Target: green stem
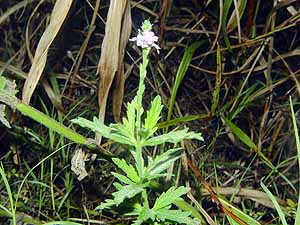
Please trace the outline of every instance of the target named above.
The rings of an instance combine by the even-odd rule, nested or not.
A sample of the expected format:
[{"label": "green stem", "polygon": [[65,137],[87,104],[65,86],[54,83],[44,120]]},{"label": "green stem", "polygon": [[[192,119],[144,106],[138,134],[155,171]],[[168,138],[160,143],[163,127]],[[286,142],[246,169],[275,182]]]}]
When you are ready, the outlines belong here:
[{"label": "green stem", "polygon": [[[141,117],[143,113],[143,109],[142,102],[143,95],[145,90],[145,86],[144,82],[147,72],[147,68],[149,60],[148,59],[148,55],[150,51],[150,48],[147,48],[143,49],[143,60],[141,65],[140,66],[140,76],[139,85],[137,93],[137,107],[136,105],[137,111],[136,127],[138,132],[139,131],[141,127]],[[139,138],[139,136],[137,133],[137,138]]]},{"label": "green stem", "polygon": [[143,177],[144,167],[144,161],[142,153],[141,138],[140,134],[141,126],[141,118],[144,110],[143,109],[142,102],[143,94],[145,89],[145,85],[144,83],[147,72],[147,66],[149,61],[148,59],[148,55],[150,51],[150,48],[146,48],[144,49],[143,50],[143,60],[141,65],[140,66],[140,76],[139,85],[137,93],[136,110],[136,138],[137,142],[135,147],[136,149],[136,155],[135,155],[137,170],[140,177]]},{"label": "green stem", "polygon": [[143,190],[142,192],[143,204],[145,208],[149,209],[149,205],[148,198],[146,190]]},{"label": "green stem", "polygon": [[143,177],[144,167],[144,160],[142,154],[142,148],[140,144],[138,143],[136,147],[136,158],[135,156],[137,169],[140,179],[141,178]]}]

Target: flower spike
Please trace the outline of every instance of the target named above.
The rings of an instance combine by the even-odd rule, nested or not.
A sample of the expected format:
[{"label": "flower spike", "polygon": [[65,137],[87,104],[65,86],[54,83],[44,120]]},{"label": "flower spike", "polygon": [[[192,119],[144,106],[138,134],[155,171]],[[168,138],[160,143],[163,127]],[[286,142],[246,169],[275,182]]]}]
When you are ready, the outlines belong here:
[{"label": "flower spike", "polygon": [[158,38],[151,29],[152,29],[152,24],[148,21],[150,20],[145,20],[142,26],[142,30],[139,30],[139,32],[137,36],[129,40],[131,41],[135,41],[137,44],[137,46],[139,46],[143,48],[149,48],[154,47],[157,51],[159,53],[160,48],[156,43],[158,40]]}]

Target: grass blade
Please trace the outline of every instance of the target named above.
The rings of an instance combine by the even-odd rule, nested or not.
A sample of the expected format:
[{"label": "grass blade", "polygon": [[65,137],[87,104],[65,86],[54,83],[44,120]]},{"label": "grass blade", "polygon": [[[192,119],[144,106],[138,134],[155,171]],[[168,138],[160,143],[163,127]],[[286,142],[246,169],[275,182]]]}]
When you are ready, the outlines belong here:
[{"label": "grass blade", "polygon": [[196,42],[187,48],[180,63],[176,76],[174,86],[172,91],[168,108],[168,111],[167,120],[170,120],[171,116],[174,106],[177,93],[179,87],[185,75],[191,61],[194,53],[204,42],[204,41],[200,42]]},{"label": "grass blade", "polygon": [[[13,195],[11,191],[10,186],[6,177],[6,176],[2,162],[1,161],[0,168],[0,174],[5,186],[6,190],[8,194],[10,205],[11,209],[10,214],[12,217],[12,219],[13,225],[16,225],[17,221],[16,220],[16,213],[15,213],[16,211],[14,206]],[[6,208],[3,205],[3,209],[7,212]]]},{"label": "grass blade", "polygon": [[[238,218],[247,224],[256,225],[260,225],[261,223],[251,217],[227,201],[221,198],[219,198],[220,202],[224,208],[225,208]],[[241,224],[239,223],[228,215],[227,216],[228,220],[233,224]]]},{"label": "grass blade", "polygon": [[211,115],[214,115],[219,102],[219,96],[221,81],[222,73],[222,69],[221,60],[222,62],[221,55],[220,47],[218,44],[217,51],[217,65],[216,78],[215,85],[213,93],[213,98],[211,110]]},{"label": "grass blade", "polygon": [[192,216],[196,218],[203,223],[205,223],[204,219],[203,218],[200,213],[199,213],[197,209],[196,209],[188,203],[182,199],[178,199],[174,201],[174,203],[177,207],[186,212],[189,212],[190,211]]},{"label": "grass blade", "polygon": [[85,144],[86,140],[86,138],[76,132],[53,119],[45,114],[26,104],[22,103],[19,102],[16,107],[21,113],[29,117],[52,130],[75,142],[76,143],[81,144]]},{"label": "grass blade", "polygon": [[277,170],[270,161],[261,151],[251,139],[248,135],[233,123],[229,120],[227,118],[223,117],[224,120],[226,124],[235,135],[245,144],[250,148],[255,151],[260,158],[264,161],[264,163],[272,169]]},{"label": "grass blade", "polygon": [[[237,18],[236,13],[237,12],[233,11],[232,15],[231,15],[227,25],[227,30],[231,31],[231,30],[235,29],[235,28],[238,24],[239,23],[241,22],[236,20],[238,19]],[[247,0],[241,0],[240,2],[239,0],[238,7],[239,19],[241,19],[245,11],[247,3]]]},{"label": "grass blade", "polygon": [[228,14],[233,0],[225,0],[223,9],[222,20],[221,29],[223,33],[224,37],[224,41],[226,46],[229,51],[232,51],[230,43],[228,36],[226,32],[226,26]]},{"label": "grass blade", "polygon": [[265,186],[263,182],[260,182],[260,184],[263,189],[271,200],[275,207],[278,213],[283,225],[288,225],[286,221],[284,212],[282,210],[273,194],[271,193],[269,189]]},{"label": "grass blade", "polygon": [[[300,141],[298,131],[295,115],[293,108],[293,105],[291,97],[289,97],[290,105],[292,116],[292,120],[294,133],[296,145],[298,161],[299,171],[299,177],[300,175]],[[300,192],[299,190],[298,203],[297,210],[296,214],[295,225],[300,224]]]}]

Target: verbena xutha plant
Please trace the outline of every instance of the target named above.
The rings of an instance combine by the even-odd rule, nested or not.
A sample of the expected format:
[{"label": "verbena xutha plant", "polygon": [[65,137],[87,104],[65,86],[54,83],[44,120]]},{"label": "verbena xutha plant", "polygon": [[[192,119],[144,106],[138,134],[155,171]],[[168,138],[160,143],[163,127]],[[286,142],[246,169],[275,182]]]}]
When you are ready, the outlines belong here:
[{"label": "verbena xutha plant", "polygon": [[192,213],[174,209],[173,204],[189,191],[189,188],[183,187],[171,187],[157,198],[152,205],[149,199],[150,182],[155,179],[168,175],[166,171],[174,161],[181,157],[181,149],[177,148],[168,150],[154,158],[145,155],[142,148],[163,144],[167,142],[172,143],[177,143],[185,139],[192,139],[203,140],[201,133],[188,132],[188,129],[178,130],[156,136],[154,135],[158,128],[157,125],[163,107],[160,96],[156,96],[152,102],[150,108],[143,118],[144,110],[142,104],[142,100],[145,87],[144,81],[146,76],[146,70],[148,63],[148,57],[151,47],[155,47],[158,52],[160,48],[156,44],[157,38],[151,30],[152,26],[150,22],[146,20],[143,24],[141,29],[136,37],[130,40],[135,42],[142,48],[143,56],[142,63],[140,66],[140,79],[137,93],[133,100],[127,106],[127,117],[122,119],[122,123],[112,124],[106,126],[94,116],[93,122],[83,118],[74,119],[73,122],[88,128],[101,135],[116,142],[126,145],[134,159],[134,164],[130,164],[123,159],[114,158],[113,161],[123,174],[114,172],[112,173],[119,181],[114,183],[116,190],[112,195],[113,199],[109,199],[96,208],[102,210],[125,206],[131,210],[129,215],[136,215],[138,219],[133,223],[136,225],[146,222],[148,224],[172,224],[176,223],[185,224],[194,224],[194,220],[189,216]]}]

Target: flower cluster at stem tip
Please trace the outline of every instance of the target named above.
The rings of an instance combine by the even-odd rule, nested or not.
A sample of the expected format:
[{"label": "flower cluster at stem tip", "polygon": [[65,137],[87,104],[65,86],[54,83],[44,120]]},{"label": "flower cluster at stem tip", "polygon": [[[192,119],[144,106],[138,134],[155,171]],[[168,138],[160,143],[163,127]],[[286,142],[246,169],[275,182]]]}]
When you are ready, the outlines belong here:
[{"label": "flower cluster at stem tip", "polygon": [[151,29],[152,29],[152,25],[149,20],[145,20],[142,26],[142,30],[139,30],[138,35],[130,40],[130,41],[134,41],[138,44],[136,45],[139,46],[143,48],[149,48],[154,47],[157,51],[159,53],[160,48],[156,43],[158,40],[158,38]]}]

